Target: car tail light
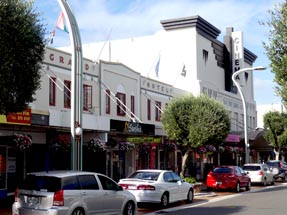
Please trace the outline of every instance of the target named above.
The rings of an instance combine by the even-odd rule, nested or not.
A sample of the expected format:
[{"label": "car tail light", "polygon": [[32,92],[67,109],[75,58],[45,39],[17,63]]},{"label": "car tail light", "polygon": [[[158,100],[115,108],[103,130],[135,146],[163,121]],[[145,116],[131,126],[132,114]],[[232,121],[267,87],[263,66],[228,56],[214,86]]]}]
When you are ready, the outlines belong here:
[{"label": "car tail light", "polygon": [[140,185],[136,188],[139,190],[155,190],[155,187],[151,185]]},{"label": "car tail light", "polygon": [[282,168],[283,164],[284,163],[280,162],[280,168]]},{"label": "car tail light", "polygon": [[19,190],[17,187],[14,194],[14,201],[17,202],[18,202],[19,198],[18,193],[19,195]]},{"label": "car tail light", "polygon": [[263,171],[261,169],[258,174],[259,175],[263,175]]},{"label": "car tail light", "polygon": [[124,188],[122,189],[128,189],[128,185],[126,184],[118,184],[122,187]]},{"label": "car tail light", "polygon": [[62,190],[58,190],[60,191],[57,191],[54,193],[53,206],[64,206],[64,191]]}]

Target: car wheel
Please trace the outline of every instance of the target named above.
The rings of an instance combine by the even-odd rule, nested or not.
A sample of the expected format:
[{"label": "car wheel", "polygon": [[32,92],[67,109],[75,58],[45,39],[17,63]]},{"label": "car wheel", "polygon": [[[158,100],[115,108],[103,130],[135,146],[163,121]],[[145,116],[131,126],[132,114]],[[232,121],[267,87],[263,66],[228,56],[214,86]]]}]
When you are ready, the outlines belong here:
[{"label": "car wheel", "polygon": [[124,211],[123,215],[134,215],[135,213],[135,206],[133,202],[129,201],[126,205],[124,209]]},{"label": "car wheel", "polygon": [[272,177],[271,185],[274,185],[275,183],[275,179],[276,178]]},{"label": "car wheel", "polygon": [[262,184],[264,186],[268,185],[267,184],[267,182],[266,178],[264,178]]},{"label": "car wheel", "polygon": [[85,213],[83,209],[81,208],[76,208],[72,213],[72,215],[85,215]]},{"label": "car wheel", "polygon": [[235,187],[235,191],[238,192],[240,192],[240,184],[241,183],[237,182]]},{"label": "car wheel", "polygon": [[169,197],[167,193],[164,193],[162,197],[161,198],[161,206],[163,207],[167,207],[169,202]]},{"label": "car wheel", "polygon": [[194,194],[193,189],[190,189],[187,195],[187,203],[189,203],[193,202]]},{"label": "car wheel", "polygon": [[246,191],[249,191],[251,188],[251,181],[249,181],[246,187]]}]

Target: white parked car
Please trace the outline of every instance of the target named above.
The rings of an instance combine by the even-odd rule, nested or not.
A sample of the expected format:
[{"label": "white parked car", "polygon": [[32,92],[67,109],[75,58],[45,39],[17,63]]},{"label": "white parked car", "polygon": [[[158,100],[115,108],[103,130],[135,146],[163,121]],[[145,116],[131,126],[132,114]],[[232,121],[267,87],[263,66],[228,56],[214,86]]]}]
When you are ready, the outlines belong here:
[{"label": "white parked car", "polygon": [[51,171],[49,172],[40,172],[28,174],[24,182],[20,185],[15,194],[15,201],[12,206],[12,214],[15,215],[86,215],[98,214],[111,215],[117,214],[128,215],[134,215],[137,210],[137,203],[135,197],[129,192],[125,190],[114,181],[105,175],[99,173],[76,171]]},{"label": "white parked car", "polygon": [[188,202],[192,202],[194,197],[194,189],[192,184],[188,183],[181,179],[179,175],[172,171],[166,170],[144,169],[146,170],[138,170],[133,173],[126,178],[120,179],[119,184],[121,186],[125,189],[129,191],[135,196],[138,203],[160,203],[163,207],[167,207],[168,204],[174,202],[184,200]]},{"label": "white parked car", "polygon": [[243,166],[243,170],[248,174],[251,179],[251,183],[256,184],[254,183],[261,184],[265,187],[268,183],[269,184],[273,185],[275,181],[274,176],[268,165],[264,164],[254,163],[250,164],[246,164]]}]

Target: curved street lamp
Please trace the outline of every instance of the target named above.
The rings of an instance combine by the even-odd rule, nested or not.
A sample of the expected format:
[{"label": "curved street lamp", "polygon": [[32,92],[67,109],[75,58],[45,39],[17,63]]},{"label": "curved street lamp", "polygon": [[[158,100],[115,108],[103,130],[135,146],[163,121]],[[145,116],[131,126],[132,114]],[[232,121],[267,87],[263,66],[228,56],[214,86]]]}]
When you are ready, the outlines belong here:
[{"label": "curved street lamp", "polygon": [[242,92],[242,89],[238,82],[236,80],[239,74],[243,73],[244,72],[256,70],[265,70],[266,68],[267,67],[259,66],[257,67],[253,67],[241,69],[233,73],[232,78],[232,80],[236,86],[240,94],[242,101],[243,105],[244,117],[244,132],[245,150],[245,163],[249,163],[249,141],[247,133],[248,132],[247,125],[247,115],[245,98]]}]

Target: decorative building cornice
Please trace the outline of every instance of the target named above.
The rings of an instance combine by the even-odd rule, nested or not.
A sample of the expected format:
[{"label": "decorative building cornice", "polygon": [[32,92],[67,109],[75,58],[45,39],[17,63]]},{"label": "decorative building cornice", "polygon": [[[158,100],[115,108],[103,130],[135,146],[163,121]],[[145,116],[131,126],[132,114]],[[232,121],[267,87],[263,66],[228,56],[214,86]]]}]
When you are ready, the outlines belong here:
[{"label": "decorative building cornice", "polygon": [[180,18],[175,19],[163,20],[161,22],[162,25],[166,31],[171,30],[183,28],[196,27],[197,32],[203,36],[212,39],[216,39],[217,37],[221,32],[220,30],[208,22],[204,19],[197,15],[198,16],[195,16]]}]

